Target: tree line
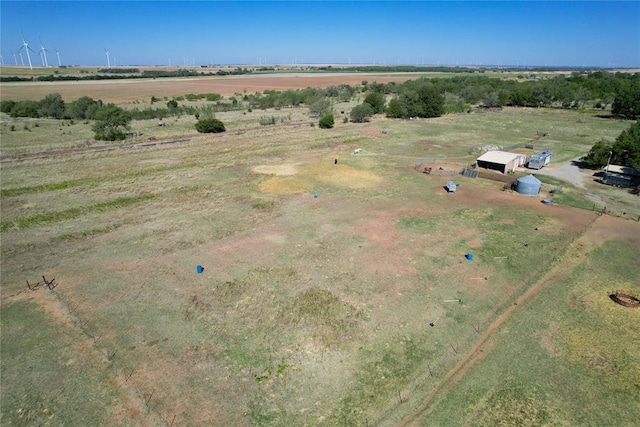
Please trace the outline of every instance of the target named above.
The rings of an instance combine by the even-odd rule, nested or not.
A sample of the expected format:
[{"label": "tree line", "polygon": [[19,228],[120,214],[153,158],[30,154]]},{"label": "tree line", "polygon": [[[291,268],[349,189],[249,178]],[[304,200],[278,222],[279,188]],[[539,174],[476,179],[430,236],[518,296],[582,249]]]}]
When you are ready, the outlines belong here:
[{"label": "tree line", "polygon": [[[374,114],[384,114],[390,118],[437,117],[446,113],[468,111],[472,105],[487,108],[514,106],[578,109],[589,108],[600,110],[610,108],[614,115],[628,119],[640,118],[640,74],[598,72],[585,75],[577,73],[567,76],[562,75],[540,80],[531,79],[521,82],[483,76],[456,76],[448,78],[421,78],[400,83],[392,82],[382,83],[362,81],[360,85],[335,85],[324,88],[289,89],[284,91],[268,90],[251,94],[236,94],[226,99],[218,94],[190,94],[167,101],[166,107],[139,109],[135,107],[125,111],[133,120],[158,119],[172,116],[189,115],[211,117],[214,113],[245,109],[249,112],[255,109],[307,107],[312,117],[320,117],[333,112],[334,105],[350,101],[359,94],[364,94],[364,101],[350,110],[350,120],[355,123],[366,122]],[[16,101],[8,100],[0,102],[0,110],[13,117],[94,120],[96,115],[104,106],[100,100],[84,97],[66,104],[59,94],[51,94],[39,101]],[[189,101],[207,100],[206,104],[198,106],[181,103],[185,98]],[[152,104],[161,100],[154,96],[150,99]]]},{"label": "tree line", "polygon": [[215,72],[200,72],[188,69],[168,70],[144,70],[141,72],[136,68],[120,68],[102,69],[98,70],[98,74],[79,75],[63,75],[51,74],[43,76],[32,76],[28,77],[10,76],[0,76],[0,82],[17,82],[40,81],[46,81],[50,82],[57,81],[78,81],[136,79],[182,77],[215,76],[240,75],[252,73],[252,71],[246,68],[236,67],[235,69],[229,70],[219,70]]}]

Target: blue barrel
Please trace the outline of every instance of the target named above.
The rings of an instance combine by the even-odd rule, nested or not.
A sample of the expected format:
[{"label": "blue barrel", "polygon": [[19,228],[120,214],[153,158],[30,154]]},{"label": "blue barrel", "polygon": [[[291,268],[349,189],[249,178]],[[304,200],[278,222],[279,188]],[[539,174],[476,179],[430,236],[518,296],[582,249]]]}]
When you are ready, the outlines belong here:
[{"label": "blue barrel", "polygon": [[473,254],[470,252],[466,254],[466,256],[467,260],[471,261],[473,258]]},{"label": "blue barrel", "polygon": [[204,269],[204,267],[200,265],[197,265],[196,270],[198,274],[202,274],[202,273]]},{"label": "blue barrel", "polygon": [[316,193],[315,192],[313,196],[315,200],[316,199],[318,198],[318,194]]}]

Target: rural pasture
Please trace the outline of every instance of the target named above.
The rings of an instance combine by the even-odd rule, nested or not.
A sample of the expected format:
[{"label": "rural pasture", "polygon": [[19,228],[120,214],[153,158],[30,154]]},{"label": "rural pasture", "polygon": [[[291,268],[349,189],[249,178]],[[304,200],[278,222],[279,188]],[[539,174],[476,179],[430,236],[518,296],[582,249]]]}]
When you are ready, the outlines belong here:
[{"label": "rural pasture", "polygon": [[[608,296],[617,289],[639,295],[640,203],[638,196],[585,179],[579,185],[549,178],[538,198],[503,190],[503,182],[457,176],[458,167],[474,161],[473,147],[486,144],[508,146],[529,144],[554,151],[553,163],[567,162],[585,152],[600,138],[614,139],[628,124],[587,113],[544,109],[511,108],[407,121],[376,118],[365,124],[343,123],[338,113],[334,129],[319,129],[303,108],[244,113],[238,111],[215,114],[227,125],[225,134],[197,135],[193,117],[172,118],[160,129],[155,120],[132,122],[133,140],[101,147],[91,140],[90,124],[2,117],[1,279],[1,425],[165,425],[169,426],[252,425],[633,425],[640,408],[639,310],[616,305]],[[110,95],[122,102],[134,102],[131,94],[175,96],[158,86],[150,92],[138,92],[121,86]],[[260,127],[257,118],[264,114],[289,117],[286,123]],[[431,176],[414,171],[419,161],[437,166]],[[18,154],[63,150],[32,159],[16,160]],[[43,276],[58,286],[29,289],[26,285],[42,282]],[[442,186],[451,178],[460,186],[450,195]],[[554,188],[555,205],[539,203]],[[600,215],[601,203],[622,216]],[[354,103],[334,106],[347,115]],[[180,93],[217,91],[204,87]]]}]

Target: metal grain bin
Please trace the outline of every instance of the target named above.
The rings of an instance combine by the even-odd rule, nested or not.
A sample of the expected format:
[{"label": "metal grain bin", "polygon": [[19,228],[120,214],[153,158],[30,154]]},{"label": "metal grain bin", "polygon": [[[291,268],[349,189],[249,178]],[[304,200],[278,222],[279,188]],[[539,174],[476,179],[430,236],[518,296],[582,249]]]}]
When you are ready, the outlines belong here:
[{"label": "metal grain bin", "polygon": [[532,175],[528,175],[517,179],[516,184],[516,191],[521,194],[534,196],[539,194],[542,182]]}]

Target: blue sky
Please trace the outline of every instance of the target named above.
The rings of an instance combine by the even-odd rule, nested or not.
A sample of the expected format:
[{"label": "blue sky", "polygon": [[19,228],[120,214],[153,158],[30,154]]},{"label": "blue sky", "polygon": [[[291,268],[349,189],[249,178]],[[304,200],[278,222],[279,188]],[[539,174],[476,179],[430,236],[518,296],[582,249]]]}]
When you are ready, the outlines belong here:
[{"label": "blue sky", "polygon": [[322,2],[296,1],[282,2],[260,1],[245,2],[235,1],[60,1],[50,2],[1,0],[0,5],[0,53],[5,64],[14,64],[14,54],[22,45],[22,35],[35,52],[30,52],[34,66],[41,66],[40,43],[46,47],[48,64],[57,65],[56,49],[63,65],[103,66],[107,64],[106,49],[112,66],[138,65],[281,64],[345,63],[431,65],[504,65],[640,67],[640,2],[523,1],[473,2],[451,1],[427,2],[336,1]]}]

